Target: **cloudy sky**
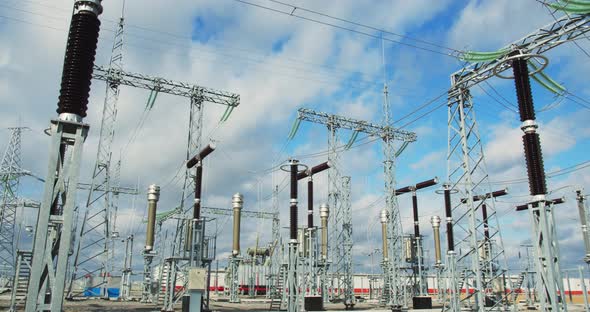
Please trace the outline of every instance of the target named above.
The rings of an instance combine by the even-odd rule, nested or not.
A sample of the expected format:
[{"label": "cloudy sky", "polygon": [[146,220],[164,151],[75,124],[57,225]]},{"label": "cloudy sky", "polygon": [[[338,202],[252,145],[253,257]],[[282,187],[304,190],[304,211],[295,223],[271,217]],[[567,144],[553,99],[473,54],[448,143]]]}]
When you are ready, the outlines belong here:
[{"label": "cloudy sky", "polygon": [[[207,0],[147,1],[127,0],[125,8],[126,31],[124,55],[124,69],[240,94],[241,103],[226,123],[218,124],[225,107],[205,103],[203,141],[216,140],[218,148],[205,162],[204,205],[229,208],[232,194],[239,192],[245,195],[245,209],[270,211],[273,185],[281,183],[287,174],[272,168],[292,156],[311,166],[326,160],[327,134],[325,126],[303,123],[293,141],[286,140],[299,107],[303,107],[379,123],[383,120],[383,83],[387,82],[394,126],[416,132],[419,137],[398,158],[396,178],[400,187],[438,176],[441,181],[446,181],[447,126],[446,95],[450,75],[467,64],[447,54],[452,50],[494,51],[555,20],[550,13],[536,0],[458,1],[353,1],[284,0],[287,5],[268,0]],[[23,125],[32,129],[23,135],[23,167],[42,176],[46,174],[48,139],[43,133],[50,118],[54,118],[72,1],[26,0],[0,0],[0,128]],[[573,95],[558,99],[540,85],[532,84],[547,172],[558,172],[547,181],[552,197],[566,196],[567,203],[555,208],[563,268],[580,266],[584,253],[574,193],[575,188],[590,188],[590,171],[587,166],[590,143],[590,92],[586,78],[590,70],[590,40],[583,38],[545,53],[551,62],[545,71]],[[122,158],[121,184],[128,186],[139,185],[142,194],[135,198],[121,195],[117,229],[123,234],[135,233],[137,253],[142,249],[147,185],[156,183],[162,186],[160,211],[176,208],[180,199],[188,126],[189,99],[160,94],[142,124],[140,120],[150,92],[121,86],[113,158]],[[518,246],[531,240],[529,214],[512,209],[529,199],[518,115],[513,111],[516,99],[512,81],[494,78],[471,89],[493,189],[510,188],[510,195],[497,200],[496,207],[511,269],[517,270]],[[381,145],[377,142],[365,145],[360,134],[358,146],[342,153],[342,173],[352,177],[352,196],[355,272],[370,272],[372,263],[367,255],[380,245],[378,214],[384,205]],[[93,81],[87,121],[91,128],[84,150],[81,180],[89,182],[95,160],[105,86],[103,82]],[[105,1],[96,64],[107,65],[117,20],[121,13],[122,0]],[[430,216],[444,214],[442,198],[431,189],[419,193],[420,219],[426,246],[431,246]],[[270,221],[244,220],[242,247],[253,247],[258,236],[264,245],[270,241]],[[228,258],[231,235],[228,219],[219,218],[219,260]],[[39,200],[43,185],[32,179],[22,178],[21,196]],[[411,203],[409,195],[398,197],[405,232],[411,231]],[[327,201],[327,178],[324,173],[316,179],[316,204]],[[282,226],[287,226],[288,188],[279,195]],[[34,224],[34,211],[24,211],[19,218],[24,225]],[[2,130],[0,144],[3,150],[8,139],[8,130]],[[351,133],[343,130],[339,136],[344,145]],[[83,207],[87,193],[78,192],[79,205]],[[325,13],[343,20],[332,19],[312,12]],[[137,270],[142,266],[140,257],[135,257]],[[300,203],[306,203],[305,192],[301,192]],[[166,225],[172,236],[173,224]]]}]

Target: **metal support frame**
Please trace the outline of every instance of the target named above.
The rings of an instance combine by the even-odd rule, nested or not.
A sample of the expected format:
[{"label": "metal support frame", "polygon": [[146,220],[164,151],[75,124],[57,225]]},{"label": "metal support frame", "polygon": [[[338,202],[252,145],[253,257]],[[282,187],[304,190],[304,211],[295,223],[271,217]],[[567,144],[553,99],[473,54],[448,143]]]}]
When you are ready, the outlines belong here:
[{"label": "metal support frame", "polygon": [[132,300],[131,293],[131,281],[132,269],[133,249],[134,235],[132,234],[125,239],[125,250],[124,265],[122,270],[121,287],[121,293],[119,298],[125,301]]},{"label": "metal support frame", "polygon": [[[532,222],[531,230],[532,240],[535,250],[535,262],[537,282],[536,283],[540,308],[543,312],[550,309],[553,311],[567,311],[567,305],[564,296],[564,290],[559,263],[559,249],[557,240],[553,239],[557,237],[556,232],[554,215],[552,211],[553,205],[552,201],[543,201],[535,205],[529,202],[528,209],[530,218]],[[558,293],[563,295],[560,301]]]},{"label": "metal support frame", "polygon": [[0,289],[13,286],[16,262],[16,245],[15,224],[17,216],[17,209],[20,203],[18,196],[18,190],[20,182],[20,177],[28,173],[21,168],[21,143],[22,131],[29,128],[23,127],[7,128],[10,132],[9,140],[0,164]]},{"label": "metal support frame", "polygon": [[[113,216],[116,212],[116,201],[120,192],[114,190],[113,186],[118,185],[118,172],[111,167],[112,154],[111,149],[114,137],[118,109],[119,85],[117,75],[110,75],[106,81],[106,92],[103,107],[96,161],[89,189],[84,216],[77,241],[77,246],[74,259],[74,267],[68,287],[68,297],[72,298],[74,294],[72,288],[73,283],[88,274],[96,274],[100,277],[97,284],[91,287],[103,287],[103,297],[108,297],[106,286],[108,275],[113,266],[109,263],[114,256],[112,246],[113,241],[111,237],[117,220]],[[119,19],[113,43],[109,67],[114,70],[121,70],[122,66],[124,39],[124,27],[125,21],[123,15]],[[95,248],[99,246],[103,248]]]},{"label": "metal support frame", "polygon": [[82,154],[83,144],[88,134],[89,126],[85,124],[61,120],[52,120],[50,128],[51,138],[48,167],[45,184],[43,197],[38,217],[33,248],[33,259],[30,279],[27,292],[26,311],[31,312],[42,310],[61,311],[64,297],[65,279],[67,275],[68,255],[70,251],[73,235],[73,220],[78,180]]},{"label": "metal support frame", "polygon": [[348,230],[343,225],[353,223],[344,219],[352,215],[342,207],[342,192],[340,168],[340,148],[337,130],[341,128],[379,137],[383,140],[385,187],[386,206],[390,214],[390,225],[389,238],[391,266],[389,271],[391,275],[392,287],[392,305],[397,306],[405,305],[403,297],[403,291],[399,277],[401,268],[402,233],[401,218],[395,195],[394,159],[395,155],[394,141],[412,142],[416,140],[415,133],[394,128],[390,125],[388,100],[386,98],[384,106],[385,117],[385,125],[379,125],[364,121],[302,108],[298,110],[298,119],[328,126],[329,136],[328,141],[329,149],[328,160],[331,166],[328,172],[329,188],[328,203],[333,212],[330,216],[330,255],[332,262],[330,266],[333,270],[331,292],[332,296],[344,294],[349,297],[343,299],[347,307],[354,305],[354,292],[347,289],[353,289],[352,277],[339,278],[345,274],[347,263],[352,263],[352,253],[347,253],[345,241],[352,245],[352,237],[347,238],[347,234],[352,234],[352,229]]},{"label": "metal support frame", "polygon": [[[460,284],[465,286],[470,292],[460,300],[463,305],[482,312],[486,308],[485,301],[486,291],[496,284],[504,285],[503,277],[507,269],[506,257],[496,212],[494,201],[474,200],[475,194],[485,194],[489,192],[489,180],[481,141],[476,120],[474,107],[469,90],[463,88],[452,78],[453,87],[449,92],[448,119],[448,180],[451,189],[458,192],[460,199],[453,206],[456,250],[461,248],[462,255],[455,254],[457,265],[465,268],[461,277]],[[490,248],[497,251],[493,259],[498,262],[498,266],[494,274],[487,275],[484,280],[483,272],[489,268],[489,261],[481,261],[481,248],[485,242],[482,238],[488,230]],[[477,217],[477,211],[483,204],[489,204],[487,208],[488,214],[487,227]],[[501,299],[495,302],[488,310],[503,310],[508,300]],[[504,297],[510,294],[502,291]]]},{"label": "metal support frame", "polygon": [[[486,186],[487,175],[475,119],[469,88],[509,68],[510,64],[506,61],[514,50],[524,54],[540,54],[583,35],[590,30],[590,16],[586,14],[572,16],[566,15],[528,35],[521,39],[511,43],[502,49],[506,53],[496,59],[489,61],[474,62],[451,75],[452,86],[449,92],[449,147],[448,162],[449,180],[454,186],[461,185],[463,193],[474,193],[475,189]],[[468,256],[477,256],[477,231],[479,227],[475,219],[475,212],[478,208],[469,197],[466,203],[467,211],[457,218],[457,223],[468,218],[469,227],[457,227],[465,229],[468,235],[472,237],[469,250],[457,260],[461,260]],[[478,310],[484,310],[482,292],[487,287],[482,280],[481,271],[475,260],[471,260],[471,268],[465,276],[474,281],[475,292],[473,296],[466,296],[466,300],[475,297],[474,303]],[[501,238],[498,234],[499,239],[495,241],[494,249],[499,251],[498,257],[503,260],[504,267],[506,262],[503,251]],[[492,221],[496,222],[495,207],[491,207]],[[452,158],[454,154],[459,155],[459,161],[455,163]],[[496,231],[490,225],[492,238]],[[479,174],[475,173],[479,168],[485,169]],[[506,270],[499,267],[499,272]],[[465,240],[459,239],[460,243]],[[457,181],[451,179],[456,177]]]},{"label": "metal support frame", "polygon": [[576,198],[578,206],[578,210],[580,218],[582,234],[583,236],[585,251],[584,261],[587,263],[590,263],[590,235],[588,227],[588,214],[586,206],[586,196],[582,194],[582,190],[576,190]]}]

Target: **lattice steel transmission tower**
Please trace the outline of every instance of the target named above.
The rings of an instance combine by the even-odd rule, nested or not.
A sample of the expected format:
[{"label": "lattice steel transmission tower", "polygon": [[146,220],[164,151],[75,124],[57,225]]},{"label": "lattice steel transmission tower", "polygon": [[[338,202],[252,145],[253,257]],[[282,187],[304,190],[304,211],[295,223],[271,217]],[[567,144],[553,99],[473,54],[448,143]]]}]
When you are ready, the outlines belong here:
[{"label": "lattice steel transmission tower", "polygon": [[[500,50],[499,56],[491,60],[478,60],[451,75],[451,86],[448,101],[448,181],[451,185],[451,189],[460,193],[456,198],[464,198],[464,202],[456,202],[453,207],[457,247],[462,247],[462,255],[457,258],[463,266],[463,272],[460,283],[474,290],[472,294],[464,297],[461,302],[479,311],[485,311],[485,295],[496,284],[501,282],[501,276],[506,270],[506,260],[493,199],[474,202],[474,195],[490,192],[487,170],[483,153],[483,147],[477,126],[474,107],[469,89],[479,83],[511,67],[510,63],[506,61],[514,51],[523,54],[540,54],[580,36],[589,31],[590,18],[587,14],[577,16],[564,16]],[[482,220],[476,217],[477,212],[483,204],[488,204],[488,225],[490,237],[495,238],[490,241],[491,248],[497,252],[496,256],[497,274],[483,278],[482,273],[490,263],[480,260],[481,256],[480,249],[483,245],[484,227]],[[507,300],[498,300],[486,309],[499,310]]]},{"label": "lattice steel transmission tower", "polygon": [[[111,149],[114,138],[118,106],[120,79],[117,73],[122,70],[125,19],[122,11],[115,33],[109,65],[109,69],[111,73],[106,81],[106,91],[102,115],[99,140],[96,160],[86,204],[86,208],[83,221],[80,230],[74,261],[74,269],[69,287],[68,297],[72,297],[72,283],[77,279],[82,278],[88,274],[93,275],[98,273],[99,281],[92,287],[98,287],[106,284],[109,270],[109,263],[113,229],[115,225],[116,218],[110,218],[117,213],[113,211],[114,201],[118,195],[114,195],[112,186],[114,172],[111,167],[112,153]],[[106,290],[102,295],[107,297]],[[82,270],[85,274],[80,274]]]},{"label": "lattice steel transmission tower", "polygon": [[0,164],[0,266],[0,288],[7,286],[12,287],[12,280],[14,276],[15,262],[15,226],[17,214],[17,209],[19,205],[18,190],[20,182],[20,177],[28,173],[21,168],[21,138],[22,132],[29,128],[23,127],[7,128],[10,132],[9,140]]},{"label": "lattice steel transmission tower", "polygon": [[[345,305],[349,306],[354,304],[354,296],[350,297],[352,293],[352,277],[346,277],[346,263],[352,263],[352,254],[347,251],[346,242],[352,242],[352,237],[348,238],[352,231],[344,230],[343,224],[352,224],[352,213],[344,209],[350,210],[350,206],[344,208],[342,198],[342,182],[339,167],[340,154],[343,149],[339,144],[337,133],[337,129],[353,130],[356,134],[363,133],[380,138],[384,141],[384,149],[393,153],[385,155],[384,168],[386,175],[386,196],[389,200],[388,210],[393,214],[393,207],[397,207],[395,199],[394,174],[393,159],[395,155],[393,144],[396,139],[407,144],[416,140],[415,133],[394,128],[387,125],[379,125],[364,121],[301,108],[298,112],[298,119],[326,125],[329,131],[329,153],[328,158],[331,167],[328,172],[329,184],[329,196],[328,201],[331,209],[330,240],[330,257],[333,261],[331,266],[340,285],[336,285],[337,290],[344,289],[344,295],[348,294],[349,298],[344,298]],[[397,257],[401,262],[401,245],[402,235],[398,237],[392,233],[401,233],[401,217],[393,220],[390,219],[390,245],[399,247],[399,255],[390,250],[391,255]],[[392,274],[398,274],[396,268],[401,268],[392,266]],[[401,286],[398,291],[393,294],[402,294]],[[399,222],[399,226],[394,226],[394,222]],[[399,284],[399,279],[393,282]],[[388,192],[389,187],[391,187],[391,192]],[[399,217],[399,211],[395,212]],[[345,278],[340,278],[343,274]]]}]

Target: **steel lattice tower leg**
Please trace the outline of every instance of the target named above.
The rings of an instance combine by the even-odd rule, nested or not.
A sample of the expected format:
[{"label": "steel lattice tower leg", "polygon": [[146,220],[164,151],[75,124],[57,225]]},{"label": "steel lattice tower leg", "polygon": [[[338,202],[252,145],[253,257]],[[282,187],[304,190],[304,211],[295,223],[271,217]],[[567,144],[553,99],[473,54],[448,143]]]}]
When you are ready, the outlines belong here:
[{"label": "steel lattice tower leg", "polygon": [[[124,18],[120,17],[116,31],[111,54],[109,78],[106,82],[106,91],[101,122],[100,134],[95,165],[92,178],[91,185],[86,204],[86,209],[78,240],[74,261],[74,267],[69,285],[68,294],[69,298],[73,297],[72,286],[74,282],[88,274],[101,276],[99,284],[93,286],[105,286],[107,282],[107,273],[110,268],[108,267],[112,228],[115,223],[110,219],[112,206],[111,161],[112,154],[111,148],[114,137],[117,113],[117,107],[119,94],[118,71],[122,70],[122,62],[124,38]],[[107,297],[106,288],[103,295]],[[97,250],[96,246],[103,246]]]},{"label": "steel lattice tower leg", "polygon": [[337,293],[340,297],[341,284],[342,262],[342,244],[341,237],[342,213],[341,190],[340,161],[340,155],[338,149],[339,142],[336,125],[328,124],[329,136],[328,144],[329,148],[328,160],[331,166],[328,170],[328,204],[332,212],[329,219],[329,247],[330,251],[332,275],[330,285],[331,289],[330,294],[333,299]]},{"label": "steel lattice tower leg", "polygon": [[[461,279],[459,283],[474,289],[474,294],[463,298],[461,302],[471,302],[476,310],[481,311],[485,310],[485,292],[490,289],[501,288],[502,299],[496,301],[494,305],[486,310],[503,310],[510,294],[504,288],[503,277],[507,270],[506,256],[493,200],[481,200],[474,202],[473,197],[478,194],[484,194],[491,191],[482,144],[477,125],[474,108],[469,90],[454,84],[449,93],[448,118],[448,151],[447,158],[448,182],[451,190],[459,192],[453,199],[460,199],[453,206],[453,214],[456,245],[462,247],[462,254],[456,256],[457,265],[466,268],[466,273]],[[490,239],[487,243],[483,238],[486,227],[483,221],[478,218],[477,212],[483,204],[487,205],[488,220],[486,224]],[[485,248],[494,252],[493,256],[479,254]]]},{"label": "steel lattice tower leg", "polygon": [[[186,160],[188,160],[199,151],[201,143],[203,112],[203,100],[202,95],[199,90],[194,90],[194,94],[191,98],[190,110],[189,129],[187,145]],[[174,241],[174,245],[172,249],[172,257],[181,257],[188,258],[188,253],[184,247],[187,228],[185,222],[185,218],[180,218],[177,222]],[[190,170],[186,168],[182,195],[180,205],[180,214],[188,216],[188,211],[192,206],[185,209],[184,201],[194,188],[194,177]],[[168,282],[170,286],[176,284],[178,270],[188,264],[188,261],[179,265],[176,260],[167,262],[170,264],[168,276]],[[174,297],[175,287],[166,287],[164,298],[164,305],[162,308],[163,311],[173,311],[175,302]],[[178,296],[179,300],[182,296]]]},{"label": "steel lattice tower leg", "polygon": [[[60,120],[52,120],[51,133],[50,157],[44,190],[44,194],[38,218],[34,241],[32,266],[26,301],[26,312],[33,312],[41,310],[62,311],[65,281],[70,247],[73,236],[73,219],[79,171],[81,160],[83,144],[89,129],[88,125]],[[66,147],[72,150],[66,153]]]},{"label": "steel lattice tower leg", "polygon": [[0,288],[6,286],[12,287],[12,281],[15,271],[15,235],[14,231],[18,204],[18,198],[17,196],[20,177],[25,173],[21,167],[21,134],[25,127],[16,127],[14,128],[9,128],[10,136],[8,144],[0,164],[0,265]]},{"label": "steel lattice tower leg", "polygon": [[342,222],[343,246],[343,254],[344,268],[343,272],[344,276],[343,278],[344,294],[344,303],[347,309],[351,308],[355,305],[355,301],[353,279],[352,246],[353,248],[352,227],[352,216],[350,196],[351,190],[350,177],[345,175],[342,179],[342,211],[343,215]]},{"label": "steel lattice tower leg", "polygon": [[[399,308],[406,305],[401,274],[401,269],[403,261],[403,247],[402,249],[403,235],[401,217],[395,192],[395,157],[394,138],[386,135],[383,138],[383,145],[382,145],[384,160],[385,205],[389,215],[388,245],[389,255],[388,270],[390,275],[388,279],[391,282],[389,291],[391,295],[389,299],[393,308]],[[389,127],[391,126],[390,113],[390,108],[387,85],[384,85],[384,100],[383,104],[384,124]]]}]

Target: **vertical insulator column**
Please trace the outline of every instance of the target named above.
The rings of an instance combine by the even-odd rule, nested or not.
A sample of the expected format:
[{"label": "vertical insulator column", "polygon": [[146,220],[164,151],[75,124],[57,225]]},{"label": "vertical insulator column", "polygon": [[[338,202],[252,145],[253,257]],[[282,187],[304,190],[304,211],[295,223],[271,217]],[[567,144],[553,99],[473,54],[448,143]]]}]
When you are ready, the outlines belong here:
[{"label": "vertical insulator column", "polygon": [[482,206],[483,223],[485,240],[487,243],[490,239],[489,227],[488,222],[487,205],[484,203]]},{"label": "vertical insulator column", "polygon": [[86,115],[92,75],[100,26],[100,22],[98,17],[102,12],[101,0],[86,0],[84,1],[76,1],[74,7],[74,12],[70,26],[63,67],[60,92],[57,111],[60,119],[81,122]]},{"label": "vertical insulator column", "polygon": [[388,261],[388,254],[387,231],[387,227],[389,216],[389,212],[385,209],[383,209],[380,214],[380,218],[382,229],[382,249],[383,259],[384,261]]},{"label": "vertical insulator column", "polygon": [[241,216],[241,212],[243,205],[243,196],[239,193],[234,194],[232,199],[233,215],[233,246],[232,255],[235,256],[239,255],[240,251],[240,236]]},{"label": "vertical insulator column", "polygon": [[308,186],[308,205],[307,218],[308,228],[313,228],[313,180],[311,175],[310,174],[309,178],[307,186]]},{"label": "vertical insulator column", "polygon": [[578,203],[579,217],[580,215],[581,227],[584,241],[585,249],[585,257],[583,261],[590,262],[590,238],[588,234],[587,216],[585,204],[585,196],[583,195],[581,190],[576,190],[576,198]]},{"label": "vertical insulator column", "polygon": [[329,206],[326,204],[321,204],[320,207],[320,219],[322,231],[321,234],[321,255],[323,260],[327,260],[328,250],[328,226],[329,210]]},{"label": "vertical insulator column", "polygon": [[447,224],[446,225],[447,233],[448,251],[454,251],[454,247],[453,226],[452,212],[451,199],[451,192],[449,188],[449,185],[445,185],[444,194],[445,210],[446,216],[446,220]]},{"label": "vertical insulator column", "polygon": [[196,169],[195,182],[195,194],[193,212],[193,218],[196,219],[200,219],[201,204],[202,188],[202,177],[203,169],[202,164],[200,161],[197,165]]},{"label": "vertical insulator column", "polygon": [[154,232],[156,217],[157,204],[159,200],[160,191],[160,187],[154,184],[153,184],[148,187],[148,206],[146,240],[145,251],[148,252],[153,250],[154,242]]},{"label": "vertical insulator column", "polygon": [[297,221],[298,215],[297,206],[298,200],[297,202],[298,192],[297,186],[297,182],[298,160],[291,160],[290,171],[290,184],[291,182],[290,189],[290,237],[291,241],[297,241],[297,229],[298,225]]},{"label": "vertical insulator column", "polygon": [[442,263],[441,258],[441,252],[440,231],[440,226],[441,220],[439,216],[432,216],[431,218],[431,222],[433,229],[434,241],[435,247],[435,267],[440,267],[441,263]]},{"label": "vertical insulator column", "polygon": [[547,194],[545,173],[539,136],[536,132],[538,126],[535,122],[535,115],[530,83],[527,61],[521,58],[513,60],[512,64],[519,107],[520,120],[522,124],[521,128],[525,134],[523,136],[523,141],[529,182],[530,194],[534,196]]},{"label": "vertical insulator column", "polygon": [[419,225],[418,215],[418,211],[417,196],[415,191],[413,191],[412,194],[413,213],[414,229],[414,234],[415,238],[419,238],[420,234]]}]

